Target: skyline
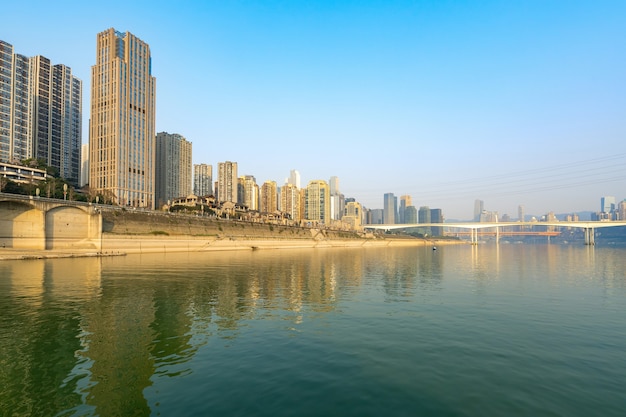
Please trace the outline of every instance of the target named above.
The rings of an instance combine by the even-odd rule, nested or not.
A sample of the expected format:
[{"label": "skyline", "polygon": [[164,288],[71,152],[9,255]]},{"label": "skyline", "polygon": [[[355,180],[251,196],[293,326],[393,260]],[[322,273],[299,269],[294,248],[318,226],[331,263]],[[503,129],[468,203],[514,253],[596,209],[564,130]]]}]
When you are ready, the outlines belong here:
[{"label": "skyline", "polygon": [[237,161],[240,175],[254,175],[260,185],[268,179],[281,184],[293,168],[301,173],[303,186],[311,180],[339,177],[341,192],[369,208],[383,208],[383,194],[411,195],[414,205],[442,209],[446,218],[471,219],[475,199],[484,200],[485,209],[514,217],[520,204],[528,214],[598,211],[601,196],[615,196],[618,201],[625,199],[626,121],[626,58],[620,53],[626,29],[623,20],[626,4],[619,2],[527,2],[518,5],[505,2],[458,3],[446,2],[317,2],[300,5],[281,1],[251,2],[189,2],[182,6],[160,2],[113,3],[107,10],[73,1],[64,8],[38,1],[26,10],[12,3],[5,7],[0,39],[12,44],[16,53],[29,56],[43,55],[54,63],[65,64],[83,83],[83,143],[87,143],[91,68],[95,64],[96,34],[110,28],[130,32],[151,46],[152,71],[156,79],[156,131],[180,134],[193,144],[193,164]]}]

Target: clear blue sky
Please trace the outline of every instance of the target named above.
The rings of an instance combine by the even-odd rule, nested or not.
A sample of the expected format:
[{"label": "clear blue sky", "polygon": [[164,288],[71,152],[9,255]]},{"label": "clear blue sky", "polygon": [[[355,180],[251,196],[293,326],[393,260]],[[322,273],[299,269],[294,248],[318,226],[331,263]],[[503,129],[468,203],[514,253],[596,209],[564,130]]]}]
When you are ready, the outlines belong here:
[{"label": "clear blue sky", "polygon": [[291,169],[298,169],[304,182],[339,176],[341,192],[370,208],[382,208],[385,192],[412,195],[414,205],[443,209],[446,218],[471,219],[475,198],[485,200],[485,208],[517,217],[517,205],[524,204],[529,215],[599,209],[601,196],[611,195],[620,200],[626,198],[626,1],[290,1],[206,1],[9,2],[3,5],[0,38],[12,44],[18,54],[44,56],[69,66],[84,83],[84,142],[88,142],[90,68],[95,62],[96,34],[108,28],[132,32],[150,45],[157,86],[157,130],[183,134],[193,145],[193,162],[214,164],[227,160],[239,162],[239,175],[254,175],[259,184],[272,179],[281,185]]}]

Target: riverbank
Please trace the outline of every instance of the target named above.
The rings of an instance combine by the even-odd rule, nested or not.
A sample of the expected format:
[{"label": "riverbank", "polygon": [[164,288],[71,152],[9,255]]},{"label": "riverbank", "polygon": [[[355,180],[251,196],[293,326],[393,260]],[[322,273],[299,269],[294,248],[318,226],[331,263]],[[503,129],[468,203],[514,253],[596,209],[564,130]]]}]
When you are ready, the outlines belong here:
[{"label": "riverbank", "polygon": [[79,249],[70,251],[66,250],[35,250],[13,249],[2,248],[0,251],[0,261],[17,260],[31,260],[52,259],[73,258],[96,257],[121,256],[125,256],[126,252],[95,252],[92,250],[83,250]]},{"label": "riverbank", "polygon": [[122,210],[102,211],[101,231],[98,237],[82,237],[80,233],[62,233],[46,240],[38,246],[49,249],[33,249],[14,239],[12,247],[0,248],[0,260],[17,260],[104,256],[117,256],[129,254],[219,251],[248,250],[273,250],[319,248],[343,248],[409,246],[429,246],[466,243],[456,240],[438,239],[423,239],[407,236],[399,236],[323,228],[307,227],[281,224],[222,219],[155,212],[138,212]]},{"label": "riverbank", "polygon": [[129,254],[167,253],[200,252],[255,250],[321,249],[348,248],[427,246],[440,246],[454,244],[465,244],[465,242],[444,239],[394,238],[330,239],[321,240],[317,239],[245,239],[230,237],[159,236],[122,235],[105,234],[102,239],[102,251],[96,251],[89,249],[40,250],[32,250],[0,248],[0,260],[23,260],[91,257],[123,256]]}]

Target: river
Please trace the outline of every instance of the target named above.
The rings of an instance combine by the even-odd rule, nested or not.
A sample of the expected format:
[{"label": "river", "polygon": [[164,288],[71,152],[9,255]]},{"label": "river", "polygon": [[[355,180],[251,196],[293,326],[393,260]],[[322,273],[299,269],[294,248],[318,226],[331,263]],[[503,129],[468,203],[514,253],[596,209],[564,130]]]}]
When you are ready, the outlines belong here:
[{"label": "river", "polygon": [[626,249],[575,246],[495,245],[398,248],[322,249],[174,254],[0,262],[0,416],[503,416],[624,416],[626,405]]}]

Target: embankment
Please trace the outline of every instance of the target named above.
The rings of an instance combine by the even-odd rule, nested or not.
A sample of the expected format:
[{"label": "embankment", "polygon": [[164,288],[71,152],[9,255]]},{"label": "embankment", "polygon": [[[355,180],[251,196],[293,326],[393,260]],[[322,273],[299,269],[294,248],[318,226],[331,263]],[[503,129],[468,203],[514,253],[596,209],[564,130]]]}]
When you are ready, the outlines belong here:
[{"label": "embankment", "polygon": [[165,252],[276,249],[387,246],[414,246],[444,244],[448,241],[435,241],[412,238],[391,238],[378,235],[334,230],[218,219],[212,219],[201,217],[150,212],[117,211],[103,213],[102,252],[147,253]]}]

